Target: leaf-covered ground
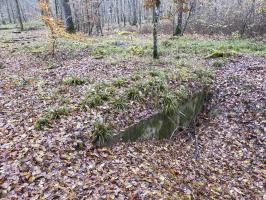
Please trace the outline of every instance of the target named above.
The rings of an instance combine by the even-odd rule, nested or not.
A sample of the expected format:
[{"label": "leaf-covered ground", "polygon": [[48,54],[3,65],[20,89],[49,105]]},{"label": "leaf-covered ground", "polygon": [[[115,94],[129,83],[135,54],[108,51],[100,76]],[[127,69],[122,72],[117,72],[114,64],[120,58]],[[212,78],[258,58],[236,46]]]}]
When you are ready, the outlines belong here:
[{"label": "leaf-covered ground", "polygon": [[[111,148],[102,148],[92,149],[90,144],[82,134],[84,130],[84,125],[90,123],[90,119],[84,112],[82,116],[78,114],[65,117],[55,123],[53,128],[42,131],[34,130],[33,125],[39,115],[43,110],[60,102],[75,102],[86,90],[90,83],[115,76],[129,74],[138,67],[149,64],[146,60],[124,59],[123,64],[119,61],[112,65],[105,60],[82,56],[78,58],[50,64],[45,58],[19,52],[10,55],[10,50],[5,46],[1,50],[0,81],[0,197],[5,199],[145,199],[265,199],[265,112],[266,106],[265,57],[246,55],[230,57],[225,62],[209,61],[203,61],[205,65],[214,67],[215,79],[212,90],[213,95],[206,110],[202,115],[195,129],[185,130],[170,140],[156,141],[146,141],[123,144],[119,144]],[[62,85],[60,81],[72,74],[87,75],[88,83],[76,87]],[[85,144],[78,150],[77,143]],[[63,98],[59,101],[60,93]]]}]

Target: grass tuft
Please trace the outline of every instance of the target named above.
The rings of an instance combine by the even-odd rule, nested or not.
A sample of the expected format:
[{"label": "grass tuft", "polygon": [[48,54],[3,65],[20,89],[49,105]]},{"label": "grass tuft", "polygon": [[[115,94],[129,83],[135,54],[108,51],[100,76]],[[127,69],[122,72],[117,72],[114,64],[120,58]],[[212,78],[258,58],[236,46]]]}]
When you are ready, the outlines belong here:
[{"label": "grass tuft", "polygon": [[73,77],[69,77],[63,80],[63,84],[68,85],[83,85],[85,83],[85,79],[74,76]]},{"label": "grass tuft", "polygon": [[103,122],[103,120],[98,118],[94,124],[93,123],[93,128],[92,133],[94,138],[92,143],[96,146],[103,146],[113,134],[112,133],[112,129],[110,125],[106,123]]}]

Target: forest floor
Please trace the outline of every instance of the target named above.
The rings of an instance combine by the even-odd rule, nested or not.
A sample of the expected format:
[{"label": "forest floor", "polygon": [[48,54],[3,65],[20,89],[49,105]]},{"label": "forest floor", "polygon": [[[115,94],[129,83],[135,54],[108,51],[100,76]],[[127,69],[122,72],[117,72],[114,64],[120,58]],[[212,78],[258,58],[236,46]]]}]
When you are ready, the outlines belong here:
[{"label": "forest floor", "polygon": [[[68,47],[63,51],[59,50],[54,59],[42,52],[48,52],[45,45],[46,31],[33,31],[20,34],[2,31],[0,54],[0,184],[0,197],[4,199],[51,199],[55,198],[64,199],[264,199],[266,174],[265,161],[265,133],[266,85],[265,81],[266,67],[266,44],[245,40],[210,39],[193,36],[182,39],[163,39],[160,61],[151,61],[150,43],[145,43],[149,37],[137,36],[111,36],[92,40],[98,46],[92,49],[90,45],[60,40],[60,45]],[[74,147],[77,141],[82,140],[81,136],[91,119],[85,112],[75,112],[55,121],[51,128],[48,127],[40,131],[35,130],[34,125],[42,111],[52,106],[75,104],[92,83],[129,75],[140,69],[144,70],[148,66],[159,68],[172,64],[185,65],[202,65],[213,70],[214,79],[211,89],[212,96],[205,112],[201,114],[195,130],[188,129],[168,140],[160,140],[140,141],[132,143],[120,143],[110,148],[91,148],[90,141],[83,141],[85,146],[78,150]],[[150,109],[135,106],[139,109],[130,115],[139,115],[132,120],[146,116]],[[61,84],[65,79],[74,76],[83,84]],[[207,55],[212,55],[218,51],[228,55],[222,58],[206,59]]]}]

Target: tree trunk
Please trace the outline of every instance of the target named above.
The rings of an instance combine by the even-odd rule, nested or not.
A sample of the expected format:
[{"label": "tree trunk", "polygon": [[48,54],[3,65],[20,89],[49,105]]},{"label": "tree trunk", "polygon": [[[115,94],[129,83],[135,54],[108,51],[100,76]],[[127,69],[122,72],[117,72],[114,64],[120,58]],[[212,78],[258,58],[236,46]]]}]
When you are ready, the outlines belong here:
[{"label": "tree trunk", "polygon": [[71,9],[70,7],[69,0],[61,0],[61,3],[63,16],[65,28],[66,31],[71,33],[75,32],[75,29],[71,13]]},{"label": "tree trunk", "polygon": [[180,2],[178,4],[178,16],[177,27],[176,27],[174,35],[180,35],[182,32],[183,16],[183,4],[184,3]]},{"label": "tree trunk", "polygon": [[135,26],[137,25],[137,9],[136,0],[133,0],[132,2],[133,14],[133,18],[132,25]]},{"label": "tree trunk", "polygon": [[9,22],[10,23],[12,23],[11,14],[8,2],[8,0],[5,0],[7,11]]},{"label": "tree trunk", "polygon": [[18,0],[15,0],[16,7],[18,20],[19,22],[21,31],[25,30],[24,29],[23,25],[21,12]]},{"label": "tree trunk", "polygon": [[155,5],[153,7],[153,57],[154,59],[158,59],[159,58],[158,51],[157,43],[158,43],[157,35],[158,29],[159,12],[160,1],[158,0],[157,0]]}]

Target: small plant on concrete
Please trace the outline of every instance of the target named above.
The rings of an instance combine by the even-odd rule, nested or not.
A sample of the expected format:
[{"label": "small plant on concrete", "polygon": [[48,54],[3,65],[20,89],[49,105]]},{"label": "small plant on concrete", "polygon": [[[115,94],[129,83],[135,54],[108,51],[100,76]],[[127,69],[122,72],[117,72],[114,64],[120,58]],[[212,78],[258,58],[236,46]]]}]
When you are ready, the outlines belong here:
[{"label": "small plant on concrete", "polygon": [[188,90],[184,85],[180,85],[179,88],[178,86],[175,92],[175,94],[180,101],[182,101],[188,98]]},{"label": "small plant on concrete", "polygon": [[176,111],[178,107],[178,103],[177,98],[176,96],[169,92],[164,92],[166,93],[162,94],[161,99],[162,97],[162,109],[164,113],[171,113]]}]

